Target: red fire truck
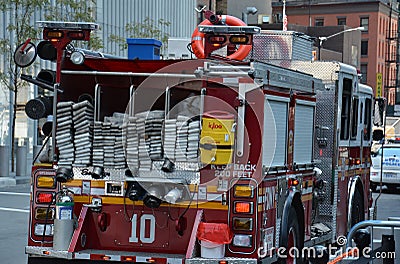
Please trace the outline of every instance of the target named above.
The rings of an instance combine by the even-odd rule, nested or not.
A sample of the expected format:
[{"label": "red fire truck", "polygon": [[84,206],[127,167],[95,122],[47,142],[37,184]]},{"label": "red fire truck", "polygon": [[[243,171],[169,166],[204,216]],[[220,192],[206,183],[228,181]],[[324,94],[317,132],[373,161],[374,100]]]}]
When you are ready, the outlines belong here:
[{"label": "red fire truck", "polygon": [[[56,61],[57,71],[43,71],[37,77],[23,76],[25,80],[51,91],[51,97],[43,96],[28,103],[26,111],[31,118],[52,120],[46,134],[52,143],[53,153],[47,162],[36,163],[32,169],[32,182],[28,242],[26,249],[29,263],[100,263],[104,261],[125,262],[198,264],[202,263],[235,264],[286,262],[296,263],[308,258],[300,253],[306,248],[334,243],[339,236],[347,233],[352,225],[367,218],[371,200],[369,185],[372,107],[373,99],[372,88],[359,83],[356,68],[337,62],[288,62],[285,67],[259,60],[256,39],[264,34],[256,27],[248,27],[234,17],[211,15],[194,31],[192,45],[197,59],[179,60],[150,60],[117,58],[76,48],[70,42],[78,40],[87,41],[96,25],[88,23],[42,22],[44,41],[38,45],[39,57]],[[17,51],[17,58],[35,59],[25,50],[28,45],[22,45]],[[224,46],[228,56],[214,54]]]}]

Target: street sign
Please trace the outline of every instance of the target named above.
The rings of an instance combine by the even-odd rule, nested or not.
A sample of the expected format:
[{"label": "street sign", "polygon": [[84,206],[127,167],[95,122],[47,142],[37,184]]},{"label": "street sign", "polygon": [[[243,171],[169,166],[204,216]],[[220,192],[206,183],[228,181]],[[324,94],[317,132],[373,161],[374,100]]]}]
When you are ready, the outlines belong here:
[{"label": "street sign", "polygon": [[377,73],[376,76],[376,98],[381,97],[383,97],[382,80],[383,76],[382,78],[382,73]]}]

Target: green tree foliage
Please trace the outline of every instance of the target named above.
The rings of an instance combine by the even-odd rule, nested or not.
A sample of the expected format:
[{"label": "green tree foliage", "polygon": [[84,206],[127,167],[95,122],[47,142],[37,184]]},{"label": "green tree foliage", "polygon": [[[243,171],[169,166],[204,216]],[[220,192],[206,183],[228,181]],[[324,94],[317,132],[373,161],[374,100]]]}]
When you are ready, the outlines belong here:
[{"label": "green tree foliage", "polygon": [[[171,23],[162,19],[157,20],[159,21],[155,21],[147,16],[143,22],[135,23],[129,23],[125,25],[125,29],[128,38],[154,38],[159,40],[163,43],[162,50],[163,51],[166,49],[168,41],[169,35],[166,31],[166,28],[170,26]],[[127,49],[128,45],[127,45],[125,37],[112,34],[109,37],[109,41],[118,43],[121,49],[122,50]]]},{"label": "green tree foliage", "polygon": [[[40,34],[41,30],[37,27],[34,15],[36,11],[42,11],[46,15],[40,19],[55,21],[66,21],[89,22],[95,21],[95,15],[93,10],[94,0],[58,0],[54,1],[46,0],[0,0],[0,11],[4,14],[9,14],[10,18],[6,27],[8,36],[0,40],[0,57],[3,57],[7,65],[4,69],[0,69],[0,84],[12,93],[11,103],[13,109],[12,113],[11,130],[11,142],[14,142],[15,134],[16,115],[18,109],[23,109],[23,105],[18,106],[18,96],[21,89],[28,89],[28,84],[20,79],[21,73],[28,73],[32,71],[32,67],[21,69],[13,62],[13,54],[17,45],[23,43],[28,39],[37,44],[41,38]],[[94,36],[87,48],[98,49],[102,47],[102,42],[98,37]],[[11,158],[12,168],[14,172],[14,144],[11,144],[12,154]]]},{"label": "green tree foliage", "polygon": [[[27,84],[19,79],[20,74],[29,69],[20,69],[13,61],[13,53],[15,48],[15,44],[23,43],[29,38],[34,40],[38,39],[39,33],[38,29],[32,25],[32,20],[33,10],[42,8],[46,5],[46,1],[40,0],[3,0],[0,4],[0,9],[3,13],[8,12],[11,17],[10,22],[6,27],[8,33],[8,37],[0,40],[0,52],[4,57],[7,64],[7,67],[0,72],[0,81],[2,85],[12,92],[13,97],[10,102],[13,106],[11,126],[11,142],[14,142],[15,136],[15,127],[18,104],[18,94],[21,89],[27,89]],[[13,172],[14,170],[14,158],[15,148],[14,144],[11,144],[11,166]]]}]

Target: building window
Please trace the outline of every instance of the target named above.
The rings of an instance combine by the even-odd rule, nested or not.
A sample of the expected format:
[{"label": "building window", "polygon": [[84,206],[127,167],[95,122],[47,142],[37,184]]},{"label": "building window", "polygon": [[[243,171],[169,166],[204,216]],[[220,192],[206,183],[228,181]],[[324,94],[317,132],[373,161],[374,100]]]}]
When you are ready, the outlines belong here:
[{"label": "building window", "polygon": [[364,27],[364,30],[361,32],[368,32],[369,20],[369,18],[367,17],[363,17],[365,18],[360,18],[360,26]]},{"label": "building window", "polygon": [[367,64],[361,64],[361,69],[360,67],[361,75],[361,83],[367,83],[367,71],[368,69]]},{"label": "building window", "polygon": [[337,25],[346,25],[346,18],[345,17],[343,18],[338,18],[337,21]]},{"label": "building window", "polygon": [[368,40],[362,40],[361,43],[361,56],[368,56]]},{"label": "building window", "polygon": [[319,18],[315,19],[315,26],[324,26],[324,19],[322,18]]}]

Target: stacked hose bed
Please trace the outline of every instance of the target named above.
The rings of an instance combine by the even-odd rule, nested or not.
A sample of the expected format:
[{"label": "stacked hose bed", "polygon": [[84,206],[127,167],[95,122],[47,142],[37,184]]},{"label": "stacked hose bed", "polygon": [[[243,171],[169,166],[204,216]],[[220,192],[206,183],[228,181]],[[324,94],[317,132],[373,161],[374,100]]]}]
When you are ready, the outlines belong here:
[{"label": "stacked hose bed", "polygon": [[59,154],[59,158],[58,165],[67,167],[78,166],[87,166],[91,164],[92,140],[93,109],[93,106],[87,101],[76,103],[69,101],[67,102],[61,102],[57,103],[57,118],[56,141]]}]

